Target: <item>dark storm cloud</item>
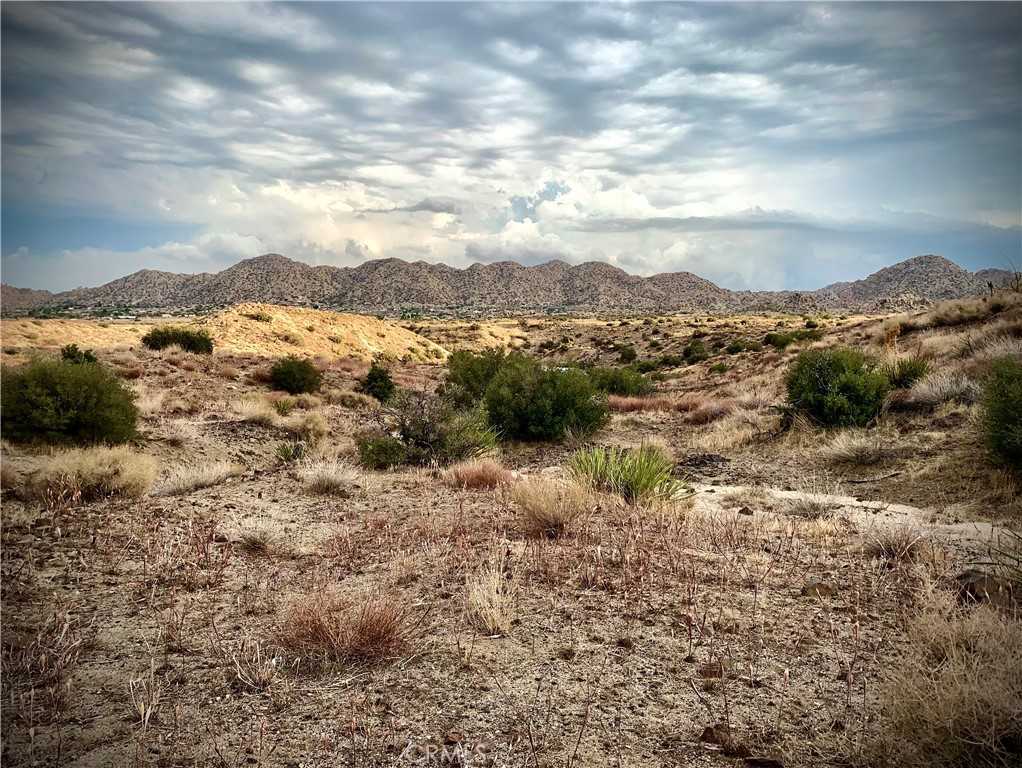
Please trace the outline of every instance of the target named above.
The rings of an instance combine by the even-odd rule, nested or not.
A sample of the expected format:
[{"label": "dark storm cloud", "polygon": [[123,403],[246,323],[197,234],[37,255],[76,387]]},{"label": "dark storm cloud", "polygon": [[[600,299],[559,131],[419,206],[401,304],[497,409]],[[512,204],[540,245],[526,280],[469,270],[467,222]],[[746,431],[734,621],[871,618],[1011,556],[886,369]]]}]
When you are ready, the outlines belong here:
[{"label": "dark storm cloud", "polygon": [[[98,214],[129,213],[274,240],[269,225],[295,228],[275,243],[312,243],[353,259],[346,232],[324,236],[324,226],[337,228],[420,212],[454,214],[465,229],[456,233],[404,230],[410,242],[396,243],[359,231],[357,254],[390,255],[426,248],[437,259],[594,252],[585,236],[708,233],[731,229],[827,234],[817,219],[886,208],[925,212],[952,222],[991,219],[1009,226],[1022,198],[1022,5],[760,4],[393,4],[299,3],[271,5],[203,4],[4,4],[3,9],[3,194],[5,205],[81,205]],[[599,174],[602,191],[641,195],[656,212],[592,210],[579,174]],[[538,221],[546,240],[563,239],[553,250],[498,234],[504,223]],[[277,189],[302,216],[265,212],[267,189]],[[769,213],[749,218],[735,214],[754,205]],[[701,205],[713,215],[687,214],[684,208]],[[430,227],[425,216],[401,227]],[[4,252],[33,243],[4,241]],[[558,220],[544,216],[558,202]],[[798,208],[790,217],[768,211]]]}]

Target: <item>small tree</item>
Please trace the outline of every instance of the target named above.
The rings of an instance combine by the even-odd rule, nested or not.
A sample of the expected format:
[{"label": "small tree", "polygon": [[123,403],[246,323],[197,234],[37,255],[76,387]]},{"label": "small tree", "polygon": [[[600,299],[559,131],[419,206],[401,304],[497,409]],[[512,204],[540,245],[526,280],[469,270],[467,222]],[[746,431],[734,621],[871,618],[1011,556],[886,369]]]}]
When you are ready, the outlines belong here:
[{"label": "small tree", "polygon": [[505,353],[498,347],[478,353],[466,350],[457,350],[448,357],[448,370],[444,392],[446,399],[461,407],[467,407],[481,400],[489,383],[506,358]]}]

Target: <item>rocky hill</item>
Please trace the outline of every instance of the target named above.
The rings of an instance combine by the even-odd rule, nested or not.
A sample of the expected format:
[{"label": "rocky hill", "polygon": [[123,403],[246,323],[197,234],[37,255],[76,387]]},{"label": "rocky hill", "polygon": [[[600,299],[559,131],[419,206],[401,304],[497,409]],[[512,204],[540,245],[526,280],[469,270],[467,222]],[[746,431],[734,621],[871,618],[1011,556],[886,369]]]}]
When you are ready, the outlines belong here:
[{"label": "rocky hill", "polygon": [[557,261],[529,267],[508,261],[457,269],[445,265],[389,259],[369,261],[356,267],[310,266],[275,253],[241,261],[222,272],[185,275],[145,269],[96,288],[82,288],[58,294],[3,286],[3,311],[8,314],[47,306],[83,309],[102,307],[128,307],[150,309],[222,307],[244,302],[323,306],[366,312],[395,312],[403,309],[500,314],[537,310],[598,311],[696,311],[777,310],[803,312],[837,309],[860,311],[892,311],[924,305],[932,301],[981,294],[987,290],[987,279],[1001,279],[998,269],[973,274],[941,256],[916,256],[856,281],[836,283],[812,292],[734,292],[685,271],[638,277],[601,261],[572,265]]}]

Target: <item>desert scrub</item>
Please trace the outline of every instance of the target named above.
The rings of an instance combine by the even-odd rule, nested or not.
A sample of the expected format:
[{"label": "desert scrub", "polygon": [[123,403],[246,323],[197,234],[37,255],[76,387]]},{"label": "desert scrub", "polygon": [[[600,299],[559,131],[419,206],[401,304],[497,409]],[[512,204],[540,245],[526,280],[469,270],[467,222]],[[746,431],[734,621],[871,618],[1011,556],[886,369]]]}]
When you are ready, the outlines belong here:
[{"label": "desert scrub", "polygon": [[166,496],[182,495],[194,491],[220,484],[232,477],[241,475],[245,468],[233,462],[220,460],[206,463],[196,466],[182,466],[172,470],[160,484],[157,490],[157,495]]},{"label": "desert scrub", "polygon": [[824,426],[865,426],[879,414],[890,388],[888,379],[867,356],[857,350],[849,348],[802,351],[787,373],[786,384],[789,405],[795,410],[806,414]]},{"label": "desert scrub", "polygon": [[576,369],[548,369],[532,358],[514,353],[507,359],[488,386],[484,399],[490,422],[504,439],[543,440],[561,439],[569,431],[582,436],[592,434],[607,422],[609,415],[605,399],[595,388],[586,373]]},{"label": "desert scrub", "polygon": [[61,359],[66,362],[78,364],[94,363],[98,362],[92,350],[80,350],[76,344],[71,344],[64,346],[61,350]]},{"label": "desert scrub", "polygon": [[470,407],[482,400],[487,387],[506,359],[505,353],[499,347],[478,353],[465,350],[459,350],[452,353],[447,362],[448,369],[443,391],[444,397],[458,407]]},{"label": "desert scrub", "polygon": [[356,435],[355,440],[360,462],[364,467],[374,470],[385,470],[405,463],[407,456],[407,452],[403,443],[392,435],[380,432],[367,432]]},{"label": "desert scrub", "polygon": [[142,337],[141,342],[146,348],[154,350],[162,350],[168,347],[176,345],[186,352],[205,354],[211,354],[213,350],[213,341],[208,331],[201,329],[192,329],[175,326],[162,326],[152,329]]},{"label": "desert scrub", "polygon": [[633,368],[625,367],[595,367],[587,370],[588,375],[595,388],[608,394],[623,396],[640,396],[650,394],[653,390],[652,383],[638,371]]},{"label": "desert scrub", "polygon": [[982,422],[987,444],[996,457],[1017,472],[1022,470],[1022,363],[1009,357],[993,361],[990,374],[984,386],[982,405]]},{"label": "desert scrub", "polygon": [[883,371],[887,376],[892,387],[896,389],[907,389],[925,376],[930,368],[927,361],[917,357],[906,357],[898,359],[884,367]]},{"label": "desert scrub", "polygon": [[492,459],[475,459],[457,463],[445,471],[442,477],[445,483],[451,487],[464,490],[491,490],[511,483],[513,476],[511,472]]},{"label": "desert scrub", "polygon": [[26,489],[30,497],[47,500],[62,499],[66,501],[91,501],[111,496],[142,497],[155,481],[157,470],[156,461],[151,457],[136,453],[124,446],[112,447],[98,446],[93,448],[68,450],[52,455],[31,477]]},{"label": "desert scrub", "polygon": [[673,477],[674,463],[655,445],[643,444],[639,448],[631,450],[614,447],[593,446],[576,452],[569,461],[569,470],[581,483],[596,490],[619,494],[628,504],[639,504],[656,500],[672,500],[682,498],[687,492],[686,485]]},{"label": "desert scrub", "polygon": [[365,487],[365,479],[360,471],[346,461],[339,459],[323,459],[305,463],[299,468],[298,475],[306,490],[310,492],[325,495],[333,495],[348,496]]},{"label": "desert scrub", "polygon": [[281,390],[293,395],[318,391],[321,385],[322,377],[321,373],[310,361],[291,355],[277,361],[271,368],[269,374],[270,382],[275,389]]},{"label": "desert scrub", "polygon": [[123,443],[135,438],[138,413],[134,394],[109,368],[97,363],[76,363],[59,360],[37,359],[17,368],[4,368],[2,373],[3,383],[0,399],[3,437],[14,442],[39,440],[50,443],[109,444]]},{"label": "desert scrub", "polygon": [[374,361],[365,377],[360,380],[358,386],[358,391],[372,397],[384,404],[391,399],[395,392],[396,387],[388,369],[380,361]]},{"label": "desert scrub", "polygon": [[489,425],[485,412],[479,407],[466,411],[456,411],[448,401],[426,393],[402,392],[394,398],[393,405],[380,411],[377,416],[381,426],[380,432],[393,435],[404,448],[404,463],[416,465],[444,465],[480,456],[494,449],[497,443],[496,433]]}]

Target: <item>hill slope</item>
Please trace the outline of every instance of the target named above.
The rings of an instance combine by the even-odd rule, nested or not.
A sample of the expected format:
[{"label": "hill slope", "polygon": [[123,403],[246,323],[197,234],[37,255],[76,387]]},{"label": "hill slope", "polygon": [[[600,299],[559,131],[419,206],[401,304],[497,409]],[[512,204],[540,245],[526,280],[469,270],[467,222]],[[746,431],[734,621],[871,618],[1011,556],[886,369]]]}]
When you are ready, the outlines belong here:
[{"label": "hill slope", "polygon": [[240,262],[220,272],[189,275],[143,270],[95,288],[82,288],[58,294],[28,291],[4,286],[4,311],[8,313],[44,306],[83,308],[121,306],[144,308],[204,308],[230,306],[244,301],[294,305],[320,305],[366,312],[392,312],[402,308],[506,314],[530,310],[621,311],[725,311],[771,309],[811,311],[823,309],[890,310],[983,293],[991,271],[973,274],[941,256],[918,256],[881,270],[861,280],[833,284],[813,292],[734,292],[685,271],[638,277],[601,261],[570,265],[557,260],[531,267],[508,261],[456,269],[442,264],[386,259],[370,261],[355,267],[313,266],[272,253]]}]

